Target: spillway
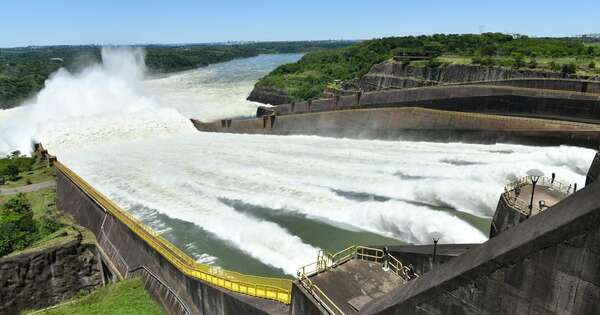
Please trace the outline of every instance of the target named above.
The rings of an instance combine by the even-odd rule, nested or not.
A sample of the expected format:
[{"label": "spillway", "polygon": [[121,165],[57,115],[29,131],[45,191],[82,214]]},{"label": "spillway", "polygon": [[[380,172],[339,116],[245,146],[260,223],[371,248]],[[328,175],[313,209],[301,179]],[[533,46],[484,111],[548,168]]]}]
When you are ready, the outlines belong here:
[{"label": "spillway", "polygon": [[[294,275],[298,267],[313,261],[319,249],[334,251],[353,244],[429,244],[431,231],[442,232],[444,243],[484,242],[487,238],[490,219],[504,185],[521,176],[529,169],[538,168],[548,174],[554,172],[561,181],[583,185],[585,173],[594,155],[592,150],[573,147],[540,147],[504,144],[487,145],[451,143],[336,139],[311,136],[277,136],[198,133],[187,120],[192,117],[207,121],[228,117],[252,116],[258,104],[245,100],[256,80],[279,64],[297,60],[301,55],[263,55],[160,77],[132,77],[104,66],[79,74],[64,74],[51,80],[44,91],[24,109],[1,113],[0,122],[19,116],[32,123],[21,127],[19,136],[28,132],[91,184],[199,261],[240,272],[262,275]],[[61,118],[61,112],[83,107],[79,114]],[[3,141],[7,148],[23,142],[8,137]],[[67,97],[76,99],[65,109],[60,101]],[[106,58],[124,58],[119,55],[107,54]]]}]

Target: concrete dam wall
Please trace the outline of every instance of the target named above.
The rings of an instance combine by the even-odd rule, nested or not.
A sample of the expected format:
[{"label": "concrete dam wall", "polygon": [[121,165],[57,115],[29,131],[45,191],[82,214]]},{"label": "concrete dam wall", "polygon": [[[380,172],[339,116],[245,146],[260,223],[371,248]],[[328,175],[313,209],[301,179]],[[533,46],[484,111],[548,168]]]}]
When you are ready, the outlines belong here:
[{"label": "concrete dam wall", "polygon": [[577,91],[582,89],[600,91],[600,82],[535,78],[519,80],[515,79],[496,82],[485,82],[474,85],[458,85],[378,91],[288,104],[271,107],[258,107],[257,116],[264,119],[225,120],[213,123],[204,123],[192,120],[197,129],[203,131],[274,134],[283,135],[297,134],[360,138],[420,140],[462,141],[487,143],[500,141],[530,144],[567,144],[597,148],[600,143],[600,94],[584,93]]},{"label": "concrete dam wall", "polygon": [[330,99],[321,99],[310,102],[303,102],[287,104],[271,107],[260,107],[257,113],[258,116],[271,113],[278,115],[297,113],[327,111],[351,108],[419,107],[454,111],[509,115],[517,115],[531,117],[588,122],[600,122],[600,95],[586,93],[540,89],[523,88],[508,86],[484,85],[463,85],[443,86],[370,92]]},{"label": "concrete dam wall", "polygon": [[551,208],[511,228],[510,233],[503,233],[451,260],[419,278],[393,290],[388,294],[367,304],[361,313],[372,314],[600,314],[600,182],[595,182]]},{"label": "concrete dam wall", "polygon": [[221,270],[212,270],[207,266],[196,263],[190,258],[168,242],[129,215],[59,162],[55,162],[57,173],[57,206],[73,216],[76,221],[94,233],[100,247],[107,255],[123,278],[138,275],[143,277],[147,289],[155,300],[170,314],[283,314],[288,312],[291,292],[291,281],[284,279],[254,277]]},{"label": "concrete dam wall", "polygon": [[265,116],[257,119],[235,120],[225,120],[213,123],[204,123],[192,120],[197,129],[202,131],[288,135],[295,134],[374,139],[424,139],[447,141],[463,141],[489,143],[497,141],[542,144],[565,144],[578,145],[596,148],[600,141],[600,129],[596,125],[541,119],[455,112],[409,107],[401,108],[354,109],[273,116]]}]

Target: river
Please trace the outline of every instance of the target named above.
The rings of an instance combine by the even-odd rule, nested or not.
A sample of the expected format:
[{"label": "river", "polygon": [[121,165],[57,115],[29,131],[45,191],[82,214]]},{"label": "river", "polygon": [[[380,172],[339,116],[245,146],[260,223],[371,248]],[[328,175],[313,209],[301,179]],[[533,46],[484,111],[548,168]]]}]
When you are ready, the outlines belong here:
[{"label": "river", "polygon": [[244,100],[257,80],[278,65],[297,60],[301,55],[262,55],[159,77],[149,77],[142,72],[135,52],[109,51],[102,57],[116,59],[78,74],[61,73],[52,78],[39,96],[20,109],[0,112],[3,150],[23,147],[32,138],[42,142],[67,165],[116,202],[199,261],[246,273],[274,276],[293,276],[299,266],[315,261],[318,249],[336,251],[353,244],[374,245],[378,244],[431,243],[430,234],[435,231],[442,233],[442,243],[477,243],[487,240],[490,220],[504,185],[521,176],[529,169],[537,167],[548,174],[555,172],[560,180],[583,186],[585,174],[594,154],[592,150],[573,147],[541,147],[505,144],[490,145],[451,143],[338,139],[312,136],[273,136],[206,133],[195,131],[188,119],[197,118],[206,121],[222,118],[253,116],[258,104]]}]

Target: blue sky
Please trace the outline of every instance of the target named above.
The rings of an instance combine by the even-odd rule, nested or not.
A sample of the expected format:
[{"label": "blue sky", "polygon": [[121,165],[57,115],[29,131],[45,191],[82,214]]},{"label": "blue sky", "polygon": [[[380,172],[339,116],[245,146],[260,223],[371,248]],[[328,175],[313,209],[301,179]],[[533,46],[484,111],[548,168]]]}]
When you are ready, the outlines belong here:
[{"label": "blue sky", "polygon": [[328,39],[362,39],[395,35],[445,33],[478,33],[482,30],[526,34],[536,36],[559,36],[600,32],[600,0],[556,1],[552,0],[540,1],[516,0],[478,1],[424,1],[350,0],[342,1],[312,0],[294,1],[278,0],[231,1],[225,0],[206,1],[176,0],[168,1],[116,0],[3,0],[0,4],[0,47],[59,44],[120,44],[246,41]]}]

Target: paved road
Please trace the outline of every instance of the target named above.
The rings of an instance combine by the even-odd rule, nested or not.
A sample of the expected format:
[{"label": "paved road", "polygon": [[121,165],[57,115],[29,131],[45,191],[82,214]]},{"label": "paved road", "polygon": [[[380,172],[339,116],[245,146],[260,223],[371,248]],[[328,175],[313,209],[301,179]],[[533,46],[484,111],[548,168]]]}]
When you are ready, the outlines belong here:
[{"label": "paved road", "polygon": [[21,193],[25,193],[43,189],[55,186],[56,184],[54,180],[53,180],[38,183],[24,186],[12,188],[0,189],[0,196],[11,195]]}]

